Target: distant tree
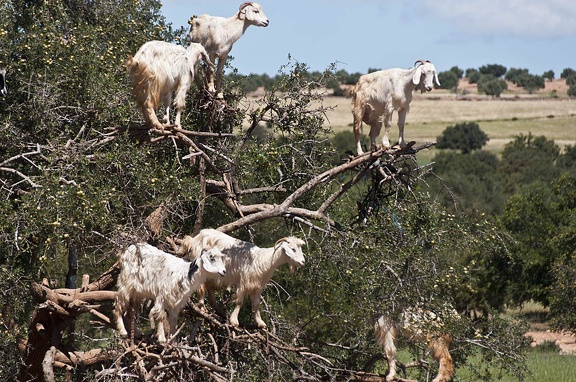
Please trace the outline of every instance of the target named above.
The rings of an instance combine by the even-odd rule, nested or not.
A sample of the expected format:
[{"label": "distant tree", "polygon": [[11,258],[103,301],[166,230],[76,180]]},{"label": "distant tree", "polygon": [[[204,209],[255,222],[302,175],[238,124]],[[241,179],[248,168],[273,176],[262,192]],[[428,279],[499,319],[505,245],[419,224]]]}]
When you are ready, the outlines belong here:
[{"label": "distant tree", "polygon": [[465,73],[465,77],[469,78],[474,73],[478,72],[478,69],[474,68],[469,68],[467,69],[466,69]]},{"label": "distant tree", "polygon": [[334,96],[342,96],[345,94],[344,93],[340,86],[340,81],[335,77],[332,78],[326,81],[326,86],[327,88],[332,90]]},{"label": "distant tree", "polygon": [[551,81],[555,79],[555,74],[553,70],[549,70],[549,71],[544,72],[542,76],[544,78]]},{"label": "distant tree", "polygon": [[464,71],[458,67],[456,66],[454,66],[450,68],[450,72],[452,72],[456,75],[458,79],[462,78],[464,74]]},{"label": "distant tree", "polygon": [[574,86],[570,86],[567,92],[568,96],[575,98],[576,98],[576,85],[572,85]]},{"label": "distant tree", "polygon": [[476,71],[472,71],[468,72],[467,70],[467,75],[469,83],[473,84],[478,82],[483,75],[479,71],[475,70]]},{"label": "distant tree", "polygon": [[446,72],[442,72],[438,73],[438,78],[441,85],[439,87],[435,84],[434,86],[438,88],[451,90],[452,89],[456,89],[458,85],[459,79],[459,78],[455,72],[451,71],[444,71]]},{"label": "distant tree", "polygon": [[576,75],[576,71],[574,69],[568,68],[564,68],[560,76],[561,79],[565,79],[571,76],[572,76]]},{"label": "distant tree", "polygon": [[545,87],[545,82],[542,76],[533,75],[526,73],[518,76],[516,84],[524,88],[530,93],[532,93],[537,90]]},{"label": "distant tree", "polygon": [[576,85],[576,74],[574,75],[572,75],[566,78],[565,81],[568,86],[572,86]]},{"label": "distant tree", "polygon": [[500,78],[497,78],[491,75],[483,75],[478,81],[478,91],[492,96],[499,97],[503,91],[507,89],[507,85],[505,81]]},{"label": "distant tree", "polygon": [[480,128],[476,122],[466,122],[447,127],[437,139],[437,143],[436,147],[440,149],[448,149],[459,150],[463,154],[467,154],[474,150],[480,149],[488,142],[489,138]]},{"label": "distant tree", "polygon": [[477,150],[467,154],[451,151],[440,150],[433,159],[434,165],[434,173],[442,179],[442,184],[438,184],[436,179],[427,180],[432,189],[447,187],[451,190],[452,195],[440,194],[441,203],[447,208],[455,212],[471,213],[475,211],[489,214],[494,216],[501,213],[506,202],[506,196],[503,192],[503,187],[497,173],[499,162],[498,158],[493,153],[483,150]]},{"label": "distant tree", "polygon": [[554,165],[560,154],[560,149],[553,140],[549,140],[544,136],[535,136],[530,133],[526,135],[522,134],[515,136],[513,140],[505,145],[498,170],[505,185],[504,192],[510,195],[519,192],[519,190],[525,187],[531,188],[536,183],[550,184],[559,174],[558,168]]},{"label": "distant tree", "polygon": [[573,327],[576,322],[574,295],[574,284],[576,273],[573,268],[575,261],[574,241],[576,240],[576,177],[572,174],[566,173],[548,182],[536,184],[525,188],[510,198],[501,217],[502,226],[511,233],[517,244],[511,247],[520,268],[510,290],[516,303],[522,303],[532,299],[546,305],[550,304],[555,324],[560,328]]},{"label": "distant tree", "polygon": [[[576,288],[573,287],[576,285],[576,254],[567,252],[565,256],[556,262],[551,272],[554,280],[550,289],[550,311],[551,323],[554,328],[558,330],[576,330]],[[573,231],[576,227],[572,227]]]},{"label": "distant tree", "polygon": [[506,72],[506,67],[498,64],[489,64],[487,65],[481,66],[479,69],[480,73],[488,75],[491,75],[498,78],[502,77]]},{"label": "distant tree", "polygon": [[520,76],[529,74],[529,70],[527,69],[514,68],[510,68],[505,75],[505,80],[507,80],[515,84],[517,84]]},{"label": "distant tree", "polygon": [[558,167],[564,171],[568,171],[576,167],[576,145],[566,145],[563,151],[558,158],[556,164]]},{"label": "distant tree", "polygon": [[368,68],[368,72],[366,73],[372,73],[380,70],[382,69],[376,68]]}]

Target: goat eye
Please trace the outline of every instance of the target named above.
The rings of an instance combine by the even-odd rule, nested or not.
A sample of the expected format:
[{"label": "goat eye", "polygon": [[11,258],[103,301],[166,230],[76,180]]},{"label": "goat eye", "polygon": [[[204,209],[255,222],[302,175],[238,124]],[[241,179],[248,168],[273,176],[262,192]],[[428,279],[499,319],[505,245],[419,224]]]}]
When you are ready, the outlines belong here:
[{"label": "goat eye", "polygon": [[256,13],[260,13],[259,10],[255,10],[252,12]]}]

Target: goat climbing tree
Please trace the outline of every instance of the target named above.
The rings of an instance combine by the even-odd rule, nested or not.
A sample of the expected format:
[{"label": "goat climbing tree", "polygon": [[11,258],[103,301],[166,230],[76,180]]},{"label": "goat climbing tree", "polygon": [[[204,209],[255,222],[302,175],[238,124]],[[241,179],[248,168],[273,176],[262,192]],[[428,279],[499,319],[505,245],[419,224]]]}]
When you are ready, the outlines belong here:
[{"label": "goat climbing tree", "polygon": [[[237,125],[243,112],[232,104],[201,93],[194,101],[196,129],[187,129],[170,126],[163,130],[148,130],[139,125],[111,129],[101,136],[99,144],[110,145],[126,136],[140,143],[133,150],[148,152],[161,145],[165,151],[160,156],[175,156],[180,178],[184,173],[194,182],[197,193],[192,213],[175,193],[167,193],[133,229],[115,236],[113,248],[97,260],[112,264],[93,283],[86,282],[79,288],[52,288],[49,283],[32,283],[32,294],[37,305],[25,339],[19,345],[24,358],[19,379],[55,380],[56,370],[74,373],[80,367],[90,369],[97,381],[117,380],[119,376],[141,380],[166,380],[186,378],[227,381],[246,375],[315,380],[332,379],[381,380],[382,374],[372,371],[380,351],[367,348],[359,352],[365,356],[353,360],[348,357],[360,350],[357,345],[346,344],[323,337],[319,324],[297,322],[300,315],[330,316],[327,311],[341,309],[337,316],[364,317],[388,307],[418,304],[422,296],[439,296],[452,288],[455,281],[446,280],[447,264],[432,248],[442,235],[433,225],[452,222],[432,217],[430,207],[419,200],[417,189],[432,172],[431,164],[417,165],[417,152],[434,146],[433,142],[416,145],[412,142],[406,149],[383,148],[358,156],[347,155],[335,164],[323,125],[324,109],[314,81],[295,81],[301,73],[297,67],[283,92],[271,92],[248,112],[250,122],[242,128]],[[298,312],[287,313],[267,305],[269,330],[247,326],[237,329],[228,325],[225,318],[190,304],[176,338],[166,345],[159,345],[146,335],[134,343],[118,338],[110,319],[118,268],[114,257],[126,244],[147,239],[168,252],[178,253],[179,241],[184,234],[192,234],[208,224],[224,232],[247,235],[252,239],[270,221],[284,221],[289,229],[305,237],[309,244],[306,274],[309,280],[322,279],[338,297],[307,295],[306,287],[289,283],[290,277],[283,277],[286,286],[277,286],[289,296],[298,293]],[[96,323],[111,338],[107,347],[77,346],[73,328],[84,316]],[[350,278],[349,287],[362,295],[378,297],[372,301],[365,297],[362,304],[347,302],[358,310],[353,313],[337,299],[347,300],[346,292],[333,284],[339,277]],[[371,327],[360,319],[353,330],[340,327],[336,332],[366,333]],[[272,126],[272,133],[254,143],[254,134],[263,123]],[[188,230],[174,231],[174,215],[185,214]],[[502,347],[493,339],[486,338],[482,344],[487,350]],[[419,361],[408,365],[427,370],[426,361]],[[327,302],[324,310],[309,303],[314,300]],[[373,231],[381,223],[385,233],[382,237]],[[163,179],[151,178],[150,183],[161,184]],[[511,360],[515,357],[514,349],[507,349]],[[387,273],[393,276],[390,281],[381,275]],[[373,306],[386,295],[385,303]],[[67,179],[63,186],[73,184],[74,180]],[[167,181],[175,174],[165,174]],[[334,207],[343,202],[347,207]]]},{"label": "goat climbing tree", "polygon": [[[12,12],[0,20],[0,60],[8,65],[8,98],[0,100],[0,209],[0,295],[0,380],[158,380],[179,379],[212,380],[377,379],[383,368],[377,360],[381,351],[372,340],[369,316],[379,309],[391,312],[425,301],[432,307],[452,299],[464,300],[476,285],[473,272],[458,262],[467,256],[491,251],[507,257],[503,236],[488,222],[445,214],[425,190],[430,165],[418,166],[415,159],[426,145],[413,146],[410,151],[380,150],[361,157],[345,156],[346,147],[336,147],[324,113],[321,90],[336,71],[334,66],[322,73],[310,73],[304,64],[292,62],[280,70],[277,83],[259,100],[244,95],[243,77],[233,72],[223,85],[225,103],[192,90],[183,118],[183,130],[151,131],[145,126],[132,97],[123,63],[146,41],[159,40],[183,43],[188,30],[174,29],[162,18],[160,2],[123,0],[34,2],[15,0],[2,3]],[[206,227],[218,228],[259,245],[272,245],[277,238],[291,233],[306,240],[306,265],[293,275],[280,268],[265,291],[262,309],[269,331],[229,328],[224,318],[191,306],[181,316],[182,327],[175,341],[164,348],[149,340],[147,319],[141,315],[142,342],[132,344],[121,339],[110,325],[118,252],[135,241],[149,241],[170,252],[178,248],[178,239]],[[505,321],[484,321],[454,326],[456,366],[465,365],[468,355],[486,351],[491,360],[474,366],[480,380],[491,380],[486,364],[515,371],[520,336]],[[74,253],[83,284],[64,283]],[[224,305],[231,301],[226,291],[218,297]],[[249,310],[241,313],[240,322],[248,322]]]},{"label": "goat climbing tree", "polygon": [[[251,135],[262,121],[284,121],[287,115],[306,113],[318,124],[320,120],[313,114],[324,113],[324,108],[298,110],[285,106],[295,94],[289,93],[265,102],[264,106],[251,113],[251,122],[243,135],[232,134],[230,125],[226,125],[227,113],[237,113],[224,102],[206,97],[195,101],[209,123],[200,131],[183,129],[172,126],[163,130],[142,130],[140,126],[129,127],[130,135],[138,138],[145,145],[155,145],[167,140],[187,153],[182,159],[187,161],[198,180],[201,193],[194,218],[194,230],[201,229],[207,210],[204,203],[216,198],[231,215],[217,228],[225,232],[234,232],[270,219],[284,219],[327,235],[342,234],[351,221],[337,221],[330,216],[330,207],[361,182],[370,184],[368,195],[360,201],[357,221],[367,219],[381,189],[389,188],[388,195],[397,194],[403,189],[408,190],[430,167],[416,167],[414,154],[433,145],[429,143],[404,149],[381,149],[356,157],[350,156],[340,164],[315,174],[309,172],[306,179],[290,188],[283,185],[282,173],[277,183],[244,188],[243,169],[239,160],[233,157],[247,147]],[[114,299],[114,285],[118,271],[117,262],[95,281],[76,289],[52,289],[45,285],[33,283],[32,293],[37,304],[30,326],[27,340],[20,343],[25,362],[21,369],[20,379],[54,380],[54,367],[71,371],[80,366],[101,365],[105,368],[95,374],[98,380],[109,380],[124,372],[145,380],[204,375],[216,380],[231,380],[238,369],[238,355],[253,347],[255,354],[265,363],[281,363],[302,377],[317,379],[316,374],[322,373],[370,378],[370,374],[335,365],[320,354],[313,353],[307,347],[290,344],[290,333],[298,331],[296,327],[281,328],[273,323],[271,331],[258,331],[253,328],[233,329],[220,317],[205,312],[192,305],[186,318],[193,322],[193,331],[180,341],[176,340],[165,347],[147,341],[137,344],[118,342],[108,349],[100,348],[78,351],[73,344],[64,342],[63,337],[70,324],[85,313],[113,331],[109,309]],[[144,222],[148,232],[132,239],[148,237],[169,251],[177,251],[178,237],[162,237],[164,220],[169,216],[170,198],[158,205]],[[253,195],[274,195],[275,202],[246,202]],[[104,135],[102,142],[108,144],[118,138],[122,129],[114,129]],[[311,203],[303,203],[319,189],[324,189],[323,197]],[[308,91],[309,100],[317,100],[319,96],[308,89],[298,88],[297,92]],[[297,119],[283,129],[300,129]],[[286,147],[296,152],[295,143],[286,142]],[[281,160],[295,161],[293,156]],[[224,131],[213,131],[224,126]],[[209,114],[224,113],[218,117]]]},{"label": "goat climbing tree", "polygon": [[[253,347],[262,362],[282,363],[297,375],[315,379],[318,372],[336,376],[357,376],[368,380],[372,374],[335,365],[320,354],[313,354],[306,346],[294,346],[286,336],[286,329],[281,330],[274,325],[271,331],[260,331],[253,328],[233,329],[220,317],[205,312],[191,305],[187,318],[193,322],[193,332],[173,341],[165,347],[146,340],[138,344],[121,341],[109,349],[97,348],[81,351],[75,350],[62,341],[63,334],[80,315],[87,314],[105,326],[114,329],[110,319],[110,306],[114,299],[113,291],[118,269],[116,263],[94,282],[77,289],[50,289],[45,285],[33,283],[32,292],[37,305],[30,327],[27,341],[21,344],[25,360],[19,379],[55,380],[53,368],[62,368],[70,371],[81,365],[87,367],[97,364],[107,366],[96,374],[97,380],[110,380],[123,373],[147,380],[168,380],[175,377],[206,375],[215,380],[231,380],[238,371],[236,352],[245,352],[247,347]],[[200,143],[198,139],[229,139],[232,135],[228,133],[198,132],[171,127],[165,130],[149,130],[150,144],[154,144],[160,140],[171,140],[189,152],[190,164],[197,166],[202,200],[218,198],[235,218],[218,227],[225,232],[232,232],[268,219],[281,218],[290,220],[322,232],[337,232],[343,229],[343,224],[330,218],[329,207],[360,182],[370,179],[371,187],[366,199],[360,203],[359,215],[365,220],[369,214],[368,205],[374,204],[380,189],[388,187],[392,189],[410,188],[427,167],[418,168],[413,165],[415,153],[434,144],[430,143],[404,150],[394,149],[381,149],[356,157],[349,157],[344,163],[317,174],[291,191],[277,185],[243,190],[235,172],[236,164],[225,151],[217,152],[206,142]],[[169,201],[165,201],[146,220],[148,233],[157,240],[161,237],[163,221]],[[282,195],[283,201],[277,204],[267,203],[245,204],[243,196],[255,193],[273,193]],[[313,207],[302,207],[300,201],[316,189],[330,187],[330,192]],[[178,252],[173,237],[161,241],[168,251]],[[202,227],[204,207],[200,204],[194,227]],[[259,121],[254,115],[249,133]],[[346,176],[346,181],[334,184],[336,179]],[[219,169],[219,159],[228,167]],[[114,137],[115,132],[104,139]],[[298,331],[295,326],[289,331]]]}]

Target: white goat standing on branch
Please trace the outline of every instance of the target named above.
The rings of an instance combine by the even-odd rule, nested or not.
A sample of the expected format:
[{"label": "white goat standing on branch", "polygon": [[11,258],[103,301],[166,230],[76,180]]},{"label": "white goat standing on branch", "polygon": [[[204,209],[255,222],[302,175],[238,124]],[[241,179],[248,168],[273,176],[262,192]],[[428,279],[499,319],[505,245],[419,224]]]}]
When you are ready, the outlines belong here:
[{"label": "white goat standing on branch", "polygon": [[198,256],[198,248],[217,248],[229,258],[226,265],[227,273],[224,278],[209,278],[199,292],[201,293],[199,303],[203,304],[203,287],[208,291],[209,301],[212,307],[220,311],[215,299],[215,292],[219,289],[233,285],[236,287],[236,293],[235,308],[230,317],[230,325],[239,326],[238,315],[246,295],[250,296],[255,320],[259,328],[266,328],[266,323],[262,320],[259,307],[262,291],[271,278],[275,270],[286,262],[292,271],[304,264],[304,256],[301,247],[306,244],[303,240],[293,237],[280,238],[272,248],[260,248],[252,243],[239,240],[219,231],[212,229],[203,229],[194,237],[186,236],[182,242],[180,251],[186,253],[192,260]]},{"label": "white goat standing on branch", "polygon": [[175,333],[179,313],[187,302],[192,294],[208,277],[217,275],[224,276],[226,272],[225,266],[226,256],[216,249],[203,250],[198,248],[199,256],[192,263],[162,251],[148,244],[138,244],[129,246],[120,256],[120,274],[117,281],[118,289],[114,312],[117,327],[121,336],[127,336],[127,332],[123,320],[124,313],[128,311],[131,318],[133,314],[133,309],[145,299],[154,300],[154,305],[150,313],[151,327],[155,318],[158,324],[157,337],[159,342],[165,342],[164,323],[167,313],[171,336]]},{"label": "white goat standing on branch", "polygon": [[201,58],[209,67],[213,65],[202,45],[193,43],[187,48],[162,41],[151,41],[144,44],[133,57],[129,58],[126,63],[137,103],[143,114],[148,126],[162,130],[164,126],[160,123],[155,112],[161,100],[165,108],[164,125],[170,125],[169,110],[171,105],[172,93],[175,92],[174,106],[176,110],[175,125],[181,128],[181,116],[182,110],[185,105],[186,95],[193,81]]},{"label": "white goat standing on branch", "polygon": [[208,53],[212,62],[216,63],[216,57],[218,60],[216,74],[214,74],[214,67],[208,66],[208,92],[215,93],[218,98],[224,98],[221,89],[221,85],[223,70],[228,56],[234,43],[241,37],[250,25],[265,27],[269,26],[269,20],[263,12],[261,5],[255,2],[245,2],[240,5],[239,10],[234,16],[227,18],[212,16],[205,14],[197,17],[193,16],[189,19],[190,29],[189,35],[192,42],[198,43],[202,44]]},{"label": "white goat standing on branch", "polygon": [[[452,341],[452,336],[448,334],[442,334],[440,331],[442,323],[434,313],[420,309],[407,309],[401,315],[399,322],[395,322],[389,317],[384,315],[377,317],[374,323],[374,327],[376,340],[384,349],[388,365],[388,372],[386,377],[386,381],[394,381],[396,374],[396,366],[397,340],[399,335],[415,340],[426,340],[428,343],[428,348],[432,353],[432,357],[439,362],[439,368],[438,373],[432,382],[449,382],[452,378],[454,374],[454,365],[449,351]],[[424,328],[427,326],[437,327],[431,332]],[[456,311],[450,313],[457,317]]]},{"label": "white goat standing on branch", "polygon": [[376,138],[380,134],[383,119],[385,130],[382,140],[382,145],[386,148],[390,147],[389,136],[392,114],[395,109],[398,114],[399,144],[402,149],[407,146],[404,140],[404,128],[406,117],[412,97],[413,92],[420,83],[422,92],[433,90],[433,81],[440,85],[434,65],[428,61],[419,60],[412,69],[407,70],[396,68],[373,72],[360,77],[353,91],[352,108],[355,139],[358,156],[363,153],[360,141],[362,130],[362,121],[370,126],[370,136],[372,149],[376,149]]}]

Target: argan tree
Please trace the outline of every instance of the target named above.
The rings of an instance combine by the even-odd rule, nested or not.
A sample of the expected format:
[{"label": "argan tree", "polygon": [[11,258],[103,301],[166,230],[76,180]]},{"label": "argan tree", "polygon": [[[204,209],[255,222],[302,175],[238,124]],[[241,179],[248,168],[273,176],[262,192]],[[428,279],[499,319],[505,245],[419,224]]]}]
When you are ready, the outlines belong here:
[{"label": "argan tree", "polygon": [[[181,43],[182,31],[173,31],[159,14],[160,4],[154,1],[78,1],[47,2],[3,1],[3,9],[11,10],[3,20],[2,59],[10,74],[10,97],[0,105],[2,120],[0,151],[1,216],[0,285],[3,294],[0,379],[5,380],[231,380],[378,380],[382,378],[381,350],[374,343],[369,317],[382,311],[397,317],[405,307],[417,305],[437,313],[453,307],[464,313],[458,320],[438,314],[454,338],[457,367],[465,367],[480,356],[493,361],[473,367],[476,378],[493,379],[491,364],[521,377],[523,370],[521,327],[489,314],[473,320],[465,312],[475,309],[474,289],[487,273],[467,266],[466,258],[478,259],[486,250],[494,251],[503,263],[510,260],[505,237],[489,222],[450,215],[420,188],[433,167],[416,165],[418,152],[435,144],[427,143],[405,149],[381,149],[334,164],[334,151],[320,91],[333,74],[333,68],[312,75],[305,64],[290,60],[280,71],[280,81],[256,101],[245,98],[242,78],[226,82],[222,101],[195,87],[190,93],[181,129],[171,126],[156,131],[145,126],[131,96],[122,62],[144,42],[153,38]],[[110,318],[118,272],[117,255],[129,244],[146,241],[175,254],[181,237],[210,226],[266,247],[278,238],[290,233],[306,240],[306,265],[294,276],[281,269],[263,295],[263,309],[268,331],[245,325],[236,330],[214,312],[200,310],[192,301],[182,315],[178,333],[169,345],[159,345],[151,339],[145,311],[137,320],[143,335],[135,340],[119,338]],[[413,378],[424,375],[430,367],[425,361],[414,363]],[[413,342],[410,351],[420,354],[424,344]],[[250,310],[242,311],[240,322],[249,323]],[[225,306],[231,299],[225,292],[219,297]]]}]

